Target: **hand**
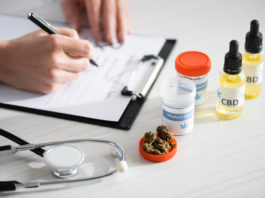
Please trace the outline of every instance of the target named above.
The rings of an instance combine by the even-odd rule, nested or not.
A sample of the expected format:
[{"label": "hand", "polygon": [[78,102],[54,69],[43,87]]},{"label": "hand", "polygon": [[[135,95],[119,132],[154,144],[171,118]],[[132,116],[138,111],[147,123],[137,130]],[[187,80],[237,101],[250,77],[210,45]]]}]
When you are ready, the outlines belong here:
[{"label": "hand", "polygon": [[0,42],[0,81],[10,85],[16,88],[45,94],[53,92],[57,90],[67,82],[77,79],[80,72],[85,70],[89,65],[89,61],[92,51],[92,46],[88,41],[80,40],[76,31],[71,29],[61,28],[55,28],[60,34],[49,35],[45,32],[41,30],[30,33],[22,37],[13,40]]},{"label": "hand", "polygon": [[65,15],[67,21],[72,28],[79,30],[81,25],[80,12],[81,8],[85,7],[87,11],[87,17],[91,27],[93,35],[96,41],[103,41],[102,34],[101,30],[102,30],[101,24],[102,24],[104,33],[104,40],[111,44],[115,43],[116,39],[119,42],[124,42],[126,36],[130,31],[129,19],[127,1],[125,0],[62,0],[61,5]]}]

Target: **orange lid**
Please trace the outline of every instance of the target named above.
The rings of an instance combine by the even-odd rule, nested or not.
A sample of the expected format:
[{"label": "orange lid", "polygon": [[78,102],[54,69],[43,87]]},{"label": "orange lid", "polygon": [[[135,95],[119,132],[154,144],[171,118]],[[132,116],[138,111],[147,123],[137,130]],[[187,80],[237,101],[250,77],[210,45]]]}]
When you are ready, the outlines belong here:
[{"label": "orange lid", "polygon": [[209,56],[204,53],[197,51],[186,51],[188,52],[184,52],[178,55],[175,61],[175,68],[181,75],[193,77],[201,76],[206,74],[210,71],[211,67],[211,62]]},{"label": "orange lid", "polygon": [[142,145],[145,140],[145,137],[142,137],[139,143],[139,151],[142,156],[143,157],[148,160],[150,161],[157,162],[163,162],[169,160],[176,154],[177,150],[177,142],[175,138],[172,139],[172,143],[176,144],[175,145],[175,146],[169,153],[163,154],[159,154],[161,155],[147,153],[147,152],[143,150]]}]

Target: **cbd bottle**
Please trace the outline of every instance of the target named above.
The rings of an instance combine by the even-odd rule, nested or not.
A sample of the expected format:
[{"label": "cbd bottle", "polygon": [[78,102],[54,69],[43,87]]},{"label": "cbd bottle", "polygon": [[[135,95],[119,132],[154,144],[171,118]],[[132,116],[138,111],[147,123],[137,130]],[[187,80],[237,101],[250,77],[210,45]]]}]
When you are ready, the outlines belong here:
[{"label": "cbd bottle", "polygon": [[242,113],[244,101],[245,82],[243,74],[241,71],[242,65],[242,57],[239,51],[239,43],[235,40],[231,40],[230,45],[229,52],[226,53],[223,71],[220,75],[217,93],[218,100],[217,101],[216,111],[219,116],[224,119],[228,119],[230,120],[239,117]]},{"label": "cbd bottle", "polygon": [[262,42],[262,35],[259,31],[259,22],[256,20],[251,20],[250,30],[246,35],[245,47],[245,51],[243,54],[243,69],[245,76],[246,87],[245,92],[245,98],[250,99],[258,97],[260,95],[261,85],[263,73],[263,63]]}]

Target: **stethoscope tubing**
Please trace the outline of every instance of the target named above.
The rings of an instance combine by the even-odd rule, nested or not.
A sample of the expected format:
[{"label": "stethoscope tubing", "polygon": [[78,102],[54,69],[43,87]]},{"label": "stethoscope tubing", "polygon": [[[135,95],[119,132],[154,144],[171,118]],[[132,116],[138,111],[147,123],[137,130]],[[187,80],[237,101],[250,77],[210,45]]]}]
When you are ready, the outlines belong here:
[{"label": "stethoscope tubing", "polygon": [[[117,143],[113,141],[100,139],[78,139],[72,140],[58,141],[43,143],[35,144],[31,144],[20,138],[0,128],[0,135],[1,135],[21,145],[17,146],[6,145],[0,147],[0,151],[4,151],[9,150],[15,153],[20,151],[24,151],[29,150],[42,157],[45,151],[43,147],[53,146],[65,144],[86,143],[101,143],[108,144],[115,147],[115,157],[119,159],[120,163],[125,162],[126,158],[124,149]],[[98,179],[112,175],[118,171],[118,168],[117,168],[107,173],[97,176],[72,179],[53,180],[41,181],[17,182],[19,181],[0,181],[0,191],[13,191],[19,188],[38,188],[39,186],[59,184],[72,183],[93,180]]]},{"label": "stethoscope tubing", "polygon": [[125,153],[123,148],[117,143],[113,141],[100,139],[77,139],[73,140],[57,141],[44,143],[34,144],[26,144],[24,145],[11,147],[12,152],[16,153],[16,152],[28,150],[36,150],[34,149],[42,148],[48,146],[52,146],[64,144],[70,144],[86,142],[101,143],[109,144],[110,145],[114,146],[117,150],[119,155],[117,156],[121,162],[122,161],[125,160]]},{"label": "stethoscope tubing", "polygon": [[41,186],[48,185],[64,184],[69,183],[81,182],[85,181],[94,180],[106,177],[112,175],[117,172],[117,169],[111,171],[110,172],[103,175],[92,177],[87,177],[76,179],[67,179],[52,181],[53,180],[47,181],[41,181],[23,182],[19,182],[17,185],[16,183],[16,187],[31,188],[37,188]]}]

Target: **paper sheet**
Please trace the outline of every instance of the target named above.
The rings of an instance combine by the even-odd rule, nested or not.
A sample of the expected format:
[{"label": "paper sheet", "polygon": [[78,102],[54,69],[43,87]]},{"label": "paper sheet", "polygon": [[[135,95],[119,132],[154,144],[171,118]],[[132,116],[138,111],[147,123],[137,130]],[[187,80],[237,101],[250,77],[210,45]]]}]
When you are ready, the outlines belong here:
[{"label": "paper sheet", "polygon": [[[131,98],[127,96],[122,96],[120,92],[124,86],[128,82],[132,72],[136,70],[143,74],[148,70],[149,64],[139,66],[139,62],[142,57],[147,54],[158,54],[165,41],[165,38],[155,38],[136,35],[129,35],[123,45],[108,46],[103,44],[97,44],[93,42],[89,29],[83,29],[80,34],[81,38],[90,40],[93,44],[95,49],[95,56],[92,58],[99,64],[99,68],[90,65],[90,67],[80,75],[79,79],[68,83],[60,90],[52,94],[44,95],[18,90],[0,83],[0,103],[9,104],[37,109],[45,110],[67,114],[75,115],[103,120],[114,121],[118,121],[128,104]],[[15,38],[29,32],[40,29],[25,18],[16,17],[4,15],[0,15],[0,27],[6,27],[0,31],[0,40],[5,40]],[[137,75],[134,81],[136,84],[140,83],[142,75]]]}]

